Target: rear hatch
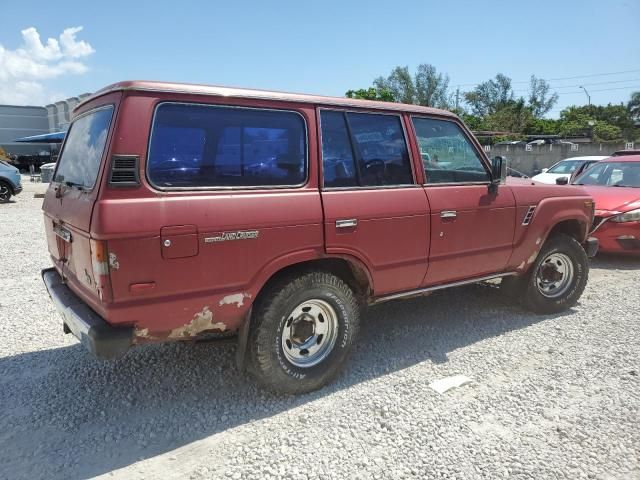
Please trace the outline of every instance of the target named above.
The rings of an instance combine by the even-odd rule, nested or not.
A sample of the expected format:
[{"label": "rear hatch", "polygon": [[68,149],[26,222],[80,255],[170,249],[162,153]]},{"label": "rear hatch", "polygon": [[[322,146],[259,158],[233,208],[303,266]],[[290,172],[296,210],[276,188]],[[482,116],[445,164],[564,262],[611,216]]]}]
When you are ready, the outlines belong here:
[{"label": "rear hatch", "polygon": [[[108,267],[102,255],[105,250],[102,244],[91,240],[90,230],[92,213],[99,191],[101,173],[108,153],[115,112],[121,95],[117,93],[101,98],[101,105],[87,108],[73,120],[65,137],[53,177],[43,203],[48,250],[58,271],[76,293],[85,298],[102,300],[108,289]],[[107,104],[103,103],[105,98],[114,101]]]}]

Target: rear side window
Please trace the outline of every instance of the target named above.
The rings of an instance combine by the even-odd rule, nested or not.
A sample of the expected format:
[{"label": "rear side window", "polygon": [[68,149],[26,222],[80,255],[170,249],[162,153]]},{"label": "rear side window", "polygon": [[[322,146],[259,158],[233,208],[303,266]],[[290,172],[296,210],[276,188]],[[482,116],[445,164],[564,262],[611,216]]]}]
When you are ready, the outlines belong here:
[{"label": "rear side window", "polygon": [[163,103],[156,109],[147,164],[148,177],[151,183],[160,188],[195,188],[278,186],[295,186],[303,184],[306,178],[306,140],[305,125],[301,116],[294,112],[189,104]]},{"label": "rear side window", "polygon": [[409,156],[400,117],[391,115],[330,111],[322,110],[321,117],[324,187],[372,186],[387,186],[412,184],[413,180]]},{"label": "rear side window", "polygon": [[95,184],[100,164],[105,148],[110,125],[113,114],[113,106],[108,106],[93,111],[78,118],[70,125],[58,163],[54,181],[67,183],[91,189]]},{"label": "rear side window", "polygon": [[490,180],[489,174],[476,150],[458,125],[451,121],[423,118],[412,118],[424,168],[427,183],[455,183],[486,182]]}]

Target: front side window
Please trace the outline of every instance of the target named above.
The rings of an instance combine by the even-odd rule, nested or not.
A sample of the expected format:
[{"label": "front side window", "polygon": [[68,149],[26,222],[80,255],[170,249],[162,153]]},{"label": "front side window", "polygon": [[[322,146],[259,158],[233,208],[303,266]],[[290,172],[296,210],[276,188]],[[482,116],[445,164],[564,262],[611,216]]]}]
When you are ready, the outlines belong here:
[{"label": "front side window", "polygon": [[107,140],[110,125],[114,109],[112,105],[94,111],[78,118],[70,125],[58,163],[57,171],[54,178],[54,182],[62,182],[91,189],[95,184]]},{"label": "front side window", "polygon": [[409,155],[401,123],[400,117],[391,115],[330,111],[322,110],[321,115],[322,145],[324,181],[324,187],[375,186],[391,186],[412,184],[413,180]]},{"label": "front side window", "polygon": [[188,104],[164,103],[157,108],[151,137],[147,167],[150,182],[160,188],[289,186],[301,185],[306,180],[306,137],[304,121],[301,116],[293,112]]},{"label": "front side window", "polygon": [[600,162],[587,170],[574,181],[574,184],[583,185],[615,186],[618,187],[631,187],[640,188],[640,162]]},{"label": "front side window", "polygon": [[462,130],[456,123],[449,121],[414,117],[412,121],[415,129],[427,183],[455,183],[486,182],[490,181],[489,174],[479,155]]}]

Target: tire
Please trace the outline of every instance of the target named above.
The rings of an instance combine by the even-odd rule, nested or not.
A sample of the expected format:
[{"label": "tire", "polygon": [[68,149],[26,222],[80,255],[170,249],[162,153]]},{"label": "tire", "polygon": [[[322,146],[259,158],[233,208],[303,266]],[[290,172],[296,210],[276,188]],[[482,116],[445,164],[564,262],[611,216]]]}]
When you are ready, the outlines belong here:
[{"label": "tire", "polygon": [[578,241],[572,237],[564,234],[558,234],[551,237],[545,242],[529,272],[521,277],[505,278],[501,287],[507,294],[519,300],[525,308],[537,313],[544,314],[557,313],[568,309],[576,305],[586,286],[588,278],[589,266],[586,253]]},{"label": "tire", "polygon": [[8,203],[12,195],[12,188],[7,182],[0,180],[0,203]]},{"label": "tire", "polygon": [[352,345],[356,340],[359,328],[359,305],[351,288],[340,278],[330,273],[315,271],[284,279],[273,286],[262,297],[253,314],[247,349],[247,369],[261,385],[274,392],[289,394],[301,394],[321,388],[334,379],[345,363]]}]

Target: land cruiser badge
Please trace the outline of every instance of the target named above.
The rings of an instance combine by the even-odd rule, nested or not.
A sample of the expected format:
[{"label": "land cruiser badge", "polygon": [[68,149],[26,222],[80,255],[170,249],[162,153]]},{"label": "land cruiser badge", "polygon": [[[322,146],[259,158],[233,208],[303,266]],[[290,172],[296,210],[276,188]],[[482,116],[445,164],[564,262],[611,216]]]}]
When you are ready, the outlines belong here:
[{"label": "land cruiser badge", "polygon": [[209,237],[204,237],[204,243],[215,243],[227,241],[238,240],[243,240],[256,239],[259,235],[259,231],[255,230],[249,231],[225,232],[215,236]]}]

